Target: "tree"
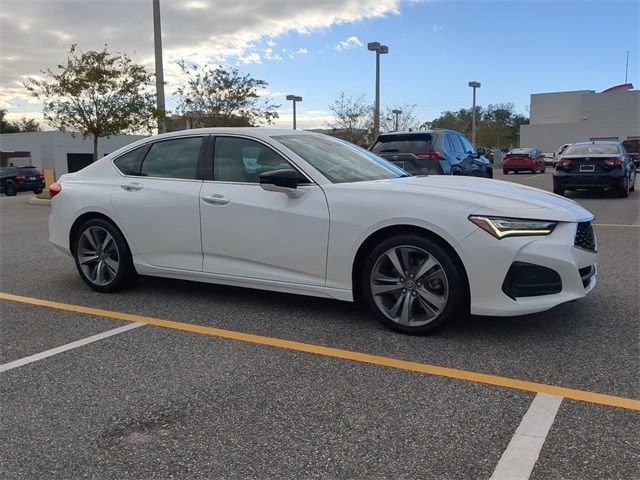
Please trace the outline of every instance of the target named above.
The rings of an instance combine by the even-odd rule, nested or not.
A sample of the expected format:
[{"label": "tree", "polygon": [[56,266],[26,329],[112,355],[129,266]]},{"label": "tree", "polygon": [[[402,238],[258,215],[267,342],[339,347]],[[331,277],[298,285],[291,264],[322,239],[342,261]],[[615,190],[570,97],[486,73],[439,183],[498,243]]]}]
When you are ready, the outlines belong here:
[{"label": "tree", "polygon": [[340,96],[329,108],[335,115],[335,119],[327,123],[328,128],[332,129],[335,135],[346,140],[361,146],[367,146],[370,142],[370,133],[373,127],[373,114],[374,110],[372,105],[366,102],[364,95],[354,96],[346,96],[343,91]]},{"label": "tree", "polygon": [[397,131],[402,131],[419,130],[421,126],[421,122],[419,120],[415,111],[416,104],[396,104],[392,106],[385,106],[381,114],[380,129],[381,132],[387,132],[396,130],[395,123],[395,115],[392,110],[399,110],[402,112],[398,117],[398,126]]},{"label": "tree", "polygon": [[212,66],[201,67],[194,64],[188,65],[181,61],[180,66],[187,79],[185,84],[176,89],[176,93],[179,97],[178,111],[190,120],[193,127],[250,126],[262,124],[270,124],[279,117],[276,110],[281,106],[270,103],[268,99],[260,97],[259,91],[267,87],[269,82],[254,78],[247,74],[242,75],[237,68],[226,69],[221,66]]},{"label": "tree", "polygon": [[[514,105],[509,103],[495,105],[491,104],[486,107],[477,107],[476,113],[477,129],[476,139],[479,146],[510,147],[518,144],[520,125],[529,123],[529,119],[525,116],[514,111]],[[433,128],[446,128],[458,131],[470,137],[472,125],[472,109],[461,109],[457,111],[446,111],[430,123]]]},{"label": "tree", "polygon": [[7,113],[7,109],[0,109],[0,133],[19,133],[20,131],[18,126],[11,122],[4,119]]},{"label": "tree", "polygon": [[28,91],[44,105],[43,110],[45,120],[52,126],[62,131],[80,132],[84,137],[93,136],[94,162],[97,158],[98,138],[130,132],[151,131],[156,113],[155,106],[155,96],[152,90],[152,76],[145,67],[133,63],[125,54],[108,52],[107,47],[100,51],[91,50],[83,53],[77,50],[76,45],[72,45],[68,54],[66,64],[60,65],[55,73],[49,69],[42,71],[43,78],[30,78],[24,83]]},{"label": "tree", "polygon": [[7,113],[7,109],[0,109],[0,133],[11,133],[30,132],[34,132],[43,131],[39,123],[34,119],[27,119],[26,117],[22,117],[19,121],[15,122],[11,122],[4,119]]}]

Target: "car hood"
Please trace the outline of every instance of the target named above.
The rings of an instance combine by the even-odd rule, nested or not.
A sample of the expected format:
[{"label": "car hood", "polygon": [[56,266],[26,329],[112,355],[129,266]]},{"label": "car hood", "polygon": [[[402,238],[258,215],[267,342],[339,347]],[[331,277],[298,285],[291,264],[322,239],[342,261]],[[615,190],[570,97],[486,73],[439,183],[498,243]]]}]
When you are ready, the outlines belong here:
[{"label": "car hood", "polygon": [[366,182],[360,184],[368,184],[368,188],[374,187],[382,192],[389,191],[412,193],[422,195],[442,197],[469,204],[476,214],[480,214],[542,219],[573,222],[587,220],[594,217],[591,213],[572,200],[535,188],[504,181],[462,176],[435,175],[431,176],[418,176]]}]

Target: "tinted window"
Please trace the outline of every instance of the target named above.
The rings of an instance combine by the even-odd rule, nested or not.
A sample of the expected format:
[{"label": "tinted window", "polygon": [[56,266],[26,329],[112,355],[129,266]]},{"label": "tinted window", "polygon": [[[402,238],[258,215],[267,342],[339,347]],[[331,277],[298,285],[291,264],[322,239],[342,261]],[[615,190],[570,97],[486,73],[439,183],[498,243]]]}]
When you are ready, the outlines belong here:
[{"label": "tinted window", "polygon": [[463,147],[463,151],[466,153],[475,153],[475,149],[471,143],[464,136],[458,136],[458,137],[462,143]]},{"label": "tinted window", "polygon": [[564,153],[565,156],[576,155],[586,155],[609,154],[616,155],[620,153],[618,146],[614,144],[583,144],[581,145],[573,145],[567,148],[567,149]]},{"label": "tinted window", "polygon": [[458,135],[455,135],[451,134],[453,135],[448,135],[451,144],[453,148],[453,152],[460,153],[464,153],[465,151],[461,141]]},{"label": "tinted window", "polygon": [[348,142],[330,137],[318,135],[304,135],[298,134],[273,137],[306,161],[333,183],[351,182],[397,178],[408,174],[370,152]]},{"label": "tinted window", "polygon": [[293,169],[292,165],[280,155],[270,148],[258,142],[249,139],[230,137],[217,137],[215,141],[214,158],[214,180],[219,181],[249,183],[258,183],[260,174],[279,169]]},{"label": "tinted window", "polygon": [[432,150],[432,136],[429,134],[413,134],[409,135],[385,135],[380,137],[371,150],[375,153],[409,153],[424,152]]},{"label": "tinted window", "polygon": [[146,145],[126,153],[113,161],[115,165],[124,175],[139,175],[141,166],[142,159],[147,147]]},{"label": "tinted window", "polygon": [[142,163],[141,173],[140,174],[144,176],[183,179],[195,179],[200,150],[203,141],[202,137],[189,137],[163,141],[154,143],[149,150]]}]

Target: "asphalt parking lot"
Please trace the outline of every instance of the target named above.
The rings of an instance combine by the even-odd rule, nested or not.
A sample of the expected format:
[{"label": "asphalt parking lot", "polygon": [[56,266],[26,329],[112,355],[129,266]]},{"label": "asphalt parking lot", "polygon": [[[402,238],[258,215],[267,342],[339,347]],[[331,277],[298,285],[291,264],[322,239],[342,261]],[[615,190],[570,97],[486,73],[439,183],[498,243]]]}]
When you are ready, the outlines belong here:
[{"label": "asphalt parking lot", "polygon": [[[525,451],[537,442],[543,445],[530,479],[628,479],[640,477],[639,415],[640,213],[640,192],[621,200],[611,193],[588,194],[577,191],[568,195],[594,213],[600,252],[598,286],[588,297],[541,314],[508,318],[475,317],[455,319],[435,335],[411,338],[385,329],[358,305],[328,300],[165,279],[140,278],[132,290],[108,295],[93,292],[81,281],[70,258],[55,257],[47,241],[48,207],[28,205],[29,194],[0,198],[0,417],[0,477],[8,479],[242,478],[475,479],[520,478],[519,440]],[[541,435],[526,429],[531,405],[565,388],[566,398],[555,397],[557,413],[548,417],[550,428]],[[105,332],[111,335],[11,369],[12,362]],[[551,190],[551,174],[509,174],[506,180]],[[42,307],[37,300],[53,302]]]}]

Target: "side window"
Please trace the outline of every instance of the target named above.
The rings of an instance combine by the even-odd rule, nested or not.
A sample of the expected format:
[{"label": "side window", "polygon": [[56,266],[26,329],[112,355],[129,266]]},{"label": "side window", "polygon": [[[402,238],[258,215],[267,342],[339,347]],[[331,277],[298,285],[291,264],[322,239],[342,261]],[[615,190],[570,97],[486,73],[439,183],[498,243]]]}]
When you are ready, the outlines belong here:
[{"label": "side window", "polygon": [[260,174],[273,170],[294,168],[287,160],[270,148],[258,142],[248,139],[232,137],[217,137],[215,141],[214,158],[214,180],[225,182],[258,183],[258,178]]},{"label": "side window", "polygon": [[148,145],[144,145],[122,155],[114,160],[114,165],[125,175],[140,175],[140,170],[143,156]]},{"label": "side window", "polygon": [[470,143],[466,137],[462,136],[458,136],[463,146],[463,152],[466,153],[475,153],[475,149],[471,143]]},{"label": "side window", "polygon": [[458,153],[464,153],[464,149],[462,144],[458,135],[451,135],[447,136],[449,137],[451,144],[453,148],[453,152]]},{"label": "side window", "polygon": [[190,137],[161,141],[153,144],[149,150],[142,163],[140,175],[144,176],[183,179],[196,179],[198,161],[203,140],[203,137]]}]

